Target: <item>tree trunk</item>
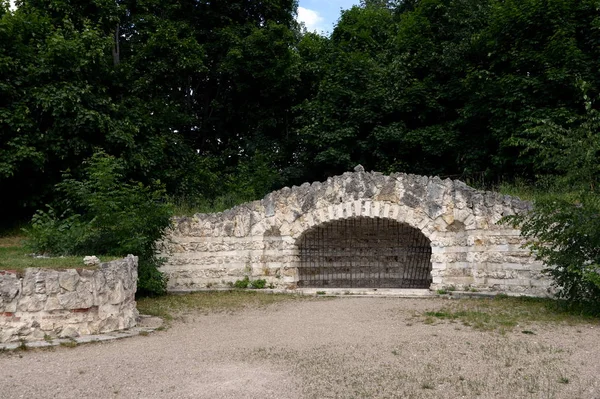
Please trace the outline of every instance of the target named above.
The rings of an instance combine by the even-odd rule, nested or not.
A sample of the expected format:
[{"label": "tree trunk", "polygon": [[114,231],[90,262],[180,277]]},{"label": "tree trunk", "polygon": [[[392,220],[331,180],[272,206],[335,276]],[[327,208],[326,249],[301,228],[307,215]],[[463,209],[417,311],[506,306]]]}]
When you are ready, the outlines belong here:
[{"label": "tree trunk", "polygon": [[113,58],[114,66],[117,66],[120,62],[120,56],[119,35],[119,25],[117,24],[115,31],[114,37],[113,50]]}]

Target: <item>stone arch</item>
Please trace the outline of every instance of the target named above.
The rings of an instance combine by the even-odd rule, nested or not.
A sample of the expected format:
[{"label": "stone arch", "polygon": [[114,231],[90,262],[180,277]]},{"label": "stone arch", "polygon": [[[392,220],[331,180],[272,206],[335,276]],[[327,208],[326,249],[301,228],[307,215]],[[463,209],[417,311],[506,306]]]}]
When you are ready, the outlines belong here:
[{"label": "stone arch", "polygon": [[197,214],[192,217],[175,218],[171,233],[162,246],[168,261],[161,269],[169,276],[169,291],[184,291],[215,287],[226,287],[241,278],[264,278],[275,288],[293,289],[301,279],[298,270],[301,259],[297,240],[316,226],[357,218],[389,220],[415,228],[431,242],[431,290],[453,287],[460,289],[538,294],[545,292],[550,283],[542,274],[543,266],[525,249],[518,230],[496,223],[505,216],[528,211],[530,203],[496,193],[476,190],[459,181],[434,177],[399,174],[386,175],[357,168],[353,171],[329,178],[323,182],[308,183],[272,192],[261,200],[243,204],[221,213]]},{"label": "stone arch", "polygon": [[388,219],[403,223],[418,230],[426,236],[430,241],[435,238],[436,230],[435,222],[421,209],[415,209],[408,206],[387,201],[382,201],[367,199],[360,199],[351,201],[341,201],[336,204],[309,210],[304,214],[294,220],[285,232],[292,238],[296,240],[308,230],[320,224],[346,219],[363,217],[368,218],[377,218]]},{"label": "stone arch", "polygon": [[312,227],[299,236],[296,242],[299,254],[297,286],[301,287],[320,288],[429,288],[431,281],[431,242],[420,230],[390,218],[370,217],[338,218]]}]

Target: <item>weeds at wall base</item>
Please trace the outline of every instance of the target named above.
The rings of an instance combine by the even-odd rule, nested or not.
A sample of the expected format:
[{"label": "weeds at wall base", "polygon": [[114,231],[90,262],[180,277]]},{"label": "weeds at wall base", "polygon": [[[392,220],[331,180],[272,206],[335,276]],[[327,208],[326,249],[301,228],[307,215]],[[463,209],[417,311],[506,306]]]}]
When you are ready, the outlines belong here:
[{"label": "weeds at wall base", "polygon": [[[424,324],[434,324],[438,322],[459,322],[468,327],[483,331],[493,331],[503,334],[513,331],[516,327],[529,323],[564,323],[572,325],[598,320],[598,314],[590,311],[588,307],[576,307],[563,301],[542,298],[522,297],[509,297],[505,295],[499,295],[489,299],[453,299],[448,305],[436,310],[428,311],[418,316]],[[523,328],[522,333],[528,335],[536,334],[534,330]]]}]

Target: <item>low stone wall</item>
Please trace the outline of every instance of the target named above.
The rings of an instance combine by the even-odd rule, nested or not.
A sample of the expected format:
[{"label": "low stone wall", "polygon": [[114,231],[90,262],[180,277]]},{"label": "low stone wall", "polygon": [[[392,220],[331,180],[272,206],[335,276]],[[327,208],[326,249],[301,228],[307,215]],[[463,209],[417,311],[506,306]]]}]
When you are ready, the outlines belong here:
[{"label": "low stone wall", "polygon": [[34,268],[27,268],[21,276],[16,271],[0,271],[0,343],[23,340],[28,341],[50,338],[63,338],[102,333],[135,327],[138,314],[135,299],[135,294],[137,287],[137,274],[138,258],[130,255],[124,259],[100,264],[96,269],[73,269],[61,270]]},{"label": "low stone wall", "polygon": [[330,178],[325,182],[316,182],[273,192],[260,201],[250,202],[218,214],[197,214],[192,217],[176,218],[168,240],[163,243],[164,255],[169,259],[161,269],[169,277],[168,288],[171,292],[226,287],[247,276],[251,279],[266,279],[267,285],[277,288],[294,289],[300,281],[301,254],[299,250],[303,237],[321,226],[330,226],[333,222],[346,220],[387,219],[415,228],[426,237],[431,247],[431,290],[453,287],[458,290],[489,291],[535,295],[549,295],[550,281],[542,272],[543,264],[535,260],[529,251],[523,248],[524,241],[519,230],[497,223],[502,217],[528,211],[532,205],[519,199],[497,193],[476,190],[457,180],[402,174],[385,175],[375,172],[367,173],[358,166],[355,171]]}]

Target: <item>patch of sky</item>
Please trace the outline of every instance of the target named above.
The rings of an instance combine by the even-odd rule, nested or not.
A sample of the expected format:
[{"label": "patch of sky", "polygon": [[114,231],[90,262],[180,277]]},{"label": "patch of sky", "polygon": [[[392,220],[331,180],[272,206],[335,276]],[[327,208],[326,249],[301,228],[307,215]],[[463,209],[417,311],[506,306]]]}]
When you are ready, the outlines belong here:
[{"label": "patch of sky", "polygon": [[360,0],[300,0],[299,3],[297,20],[304,23],[307,30],[313,32],[326,35],[331,33],[340,16],[342,10],[346,10],[351,8],[355,5],[359,5]]}]

